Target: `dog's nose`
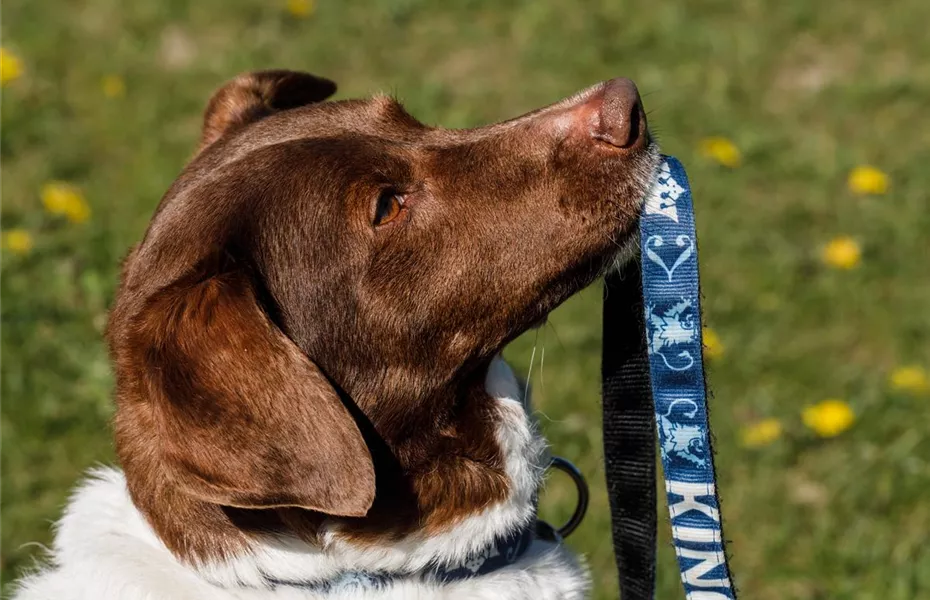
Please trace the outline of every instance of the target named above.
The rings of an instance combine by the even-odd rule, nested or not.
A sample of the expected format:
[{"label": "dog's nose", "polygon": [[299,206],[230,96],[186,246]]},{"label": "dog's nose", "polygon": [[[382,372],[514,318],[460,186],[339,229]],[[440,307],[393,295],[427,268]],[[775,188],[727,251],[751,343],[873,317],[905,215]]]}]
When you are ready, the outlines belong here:
[{"label": "dog's nose", "polygon": [[643,146],[647,140],[646,127],[647,129],[646,117],[642,107],[642,102],[636,86],[629,78],[616,78],[602,84],[601,90],[587,102],[595,107],[599,118],[595,120],[592,136],[596,139],[621,149],[634,149]]}]

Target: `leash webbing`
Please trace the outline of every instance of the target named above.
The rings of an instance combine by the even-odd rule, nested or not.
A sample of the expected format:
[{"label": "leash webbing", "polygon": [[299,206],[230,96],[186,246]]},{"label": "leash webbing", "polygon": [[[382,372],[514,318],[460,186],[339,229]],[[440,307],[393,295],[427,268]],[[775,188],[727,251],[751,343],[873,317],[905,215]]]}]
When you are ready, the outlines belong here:
[{"label": "leash webbing", "polygon": [[602,362],[603,386],[603,437],[607,485],[610,504],[613,542],[623,600],[652,600],[654,593],[656,534],[656,433],[647,350],[643,328],[643,307],[640,264],[630,261],[622,273],[610,274],[606,279],[603,315],[603,329],[604,333]]},{"label": "leash webbing", "polygon": [[700,302],[696,239],[690,189],[684,169],[674,157],[663,157],[656,183],[647,198],[641,221],[641,260],[621,273],[608,277],[605,290],[604,318],[603,389],[605,460],[612,515],[614,542],[623,600],[653,599],[655,586],[655,433],[657,429],[674,544],[685,593],[690,600],[736,599],[725,552],[708,418],[702,354]]}]

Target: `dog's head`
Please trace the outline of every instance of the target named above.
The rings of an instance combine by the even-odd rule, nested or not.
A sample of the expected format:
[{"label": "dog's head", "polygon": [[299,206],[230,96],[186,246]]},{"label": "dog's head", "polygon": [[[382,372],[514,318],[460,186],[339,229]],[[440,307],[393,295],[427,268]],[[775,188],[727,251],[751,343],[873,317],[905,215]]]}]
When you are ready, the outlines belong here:
[{"label": "dog's head", "polygon": [[[483,370],[503,346],[598,276],[630,241],[658,159],[636,89],[630,81],[615,78],[558,103],[504,123],[468,130],[447,130],[420,124],[392,98],[323,102],[336,88],[331,82],[303,73],[272,71],[242,75],[218,91],[208,105],[200,150],[164,198],[143,241],[127,259],[109,330],[118,386],[117,444],[129,481],[162,476],[187,494],[211,503],[244,508],[295,506],[334,515],[363,516],[373,501],[375,484],[373,462],[358,425],[364,420],[397,452],[425,429],[441,431],[463,397],[454,390]],[[137,464],[159,464],[159,474]]]}]

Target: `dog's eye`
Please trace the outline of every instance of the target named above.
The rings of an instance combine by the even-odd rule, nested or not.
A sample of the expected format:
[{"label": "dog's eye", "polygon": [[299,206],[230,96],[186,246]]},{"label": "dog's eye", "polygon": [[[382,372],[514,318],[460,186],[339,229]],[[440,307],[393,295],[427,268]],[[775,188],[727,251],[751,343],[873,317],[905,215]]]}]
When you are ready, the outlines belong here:
[{"label": "dog's eye", "polygon": [[377,202],[373,222],[376,226],[385,224],[393,220],[401,214],[403,207],[403,196],[393,189],[385,189],[380,195]]}]

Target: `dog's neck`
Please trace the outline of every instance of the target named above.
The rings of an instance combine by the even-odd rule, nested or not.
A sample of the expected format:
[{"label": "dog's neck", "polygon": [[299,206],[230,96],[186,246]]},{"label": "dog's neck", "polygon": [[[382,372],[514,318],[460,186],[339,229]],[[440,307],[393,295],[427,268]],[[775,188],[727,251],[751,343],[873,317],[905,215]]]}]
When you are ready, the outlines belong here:
[{"label": "dog's neck", "polygon": [[415,506],[406,505],[381,491],[369,517],[361,519],[336,519],[298,509],[267,511],[240,511],[194,501],[160,485],[140,494],[138,485],[130,485],[134,501],[172,552],[210,581],[222,586],[261,586],[273,581],[316,581],[330,578],[348,570],[382,572],[415,572],[431,564],[453,564],[485,549],[501,536],[527,526],[535,517],[535,497],[545,466],[545,444],[529,419],[524,393],[509,366],[499,357],[490,364],[474,414],[462,417],[482,421],[486,436],[493,441],[493,453],[479,440],[469,440],[480,456],[436,456],[434,464],[421,464],[411,478],[412,496],[401,496],[402,502],[416,502]]}]

